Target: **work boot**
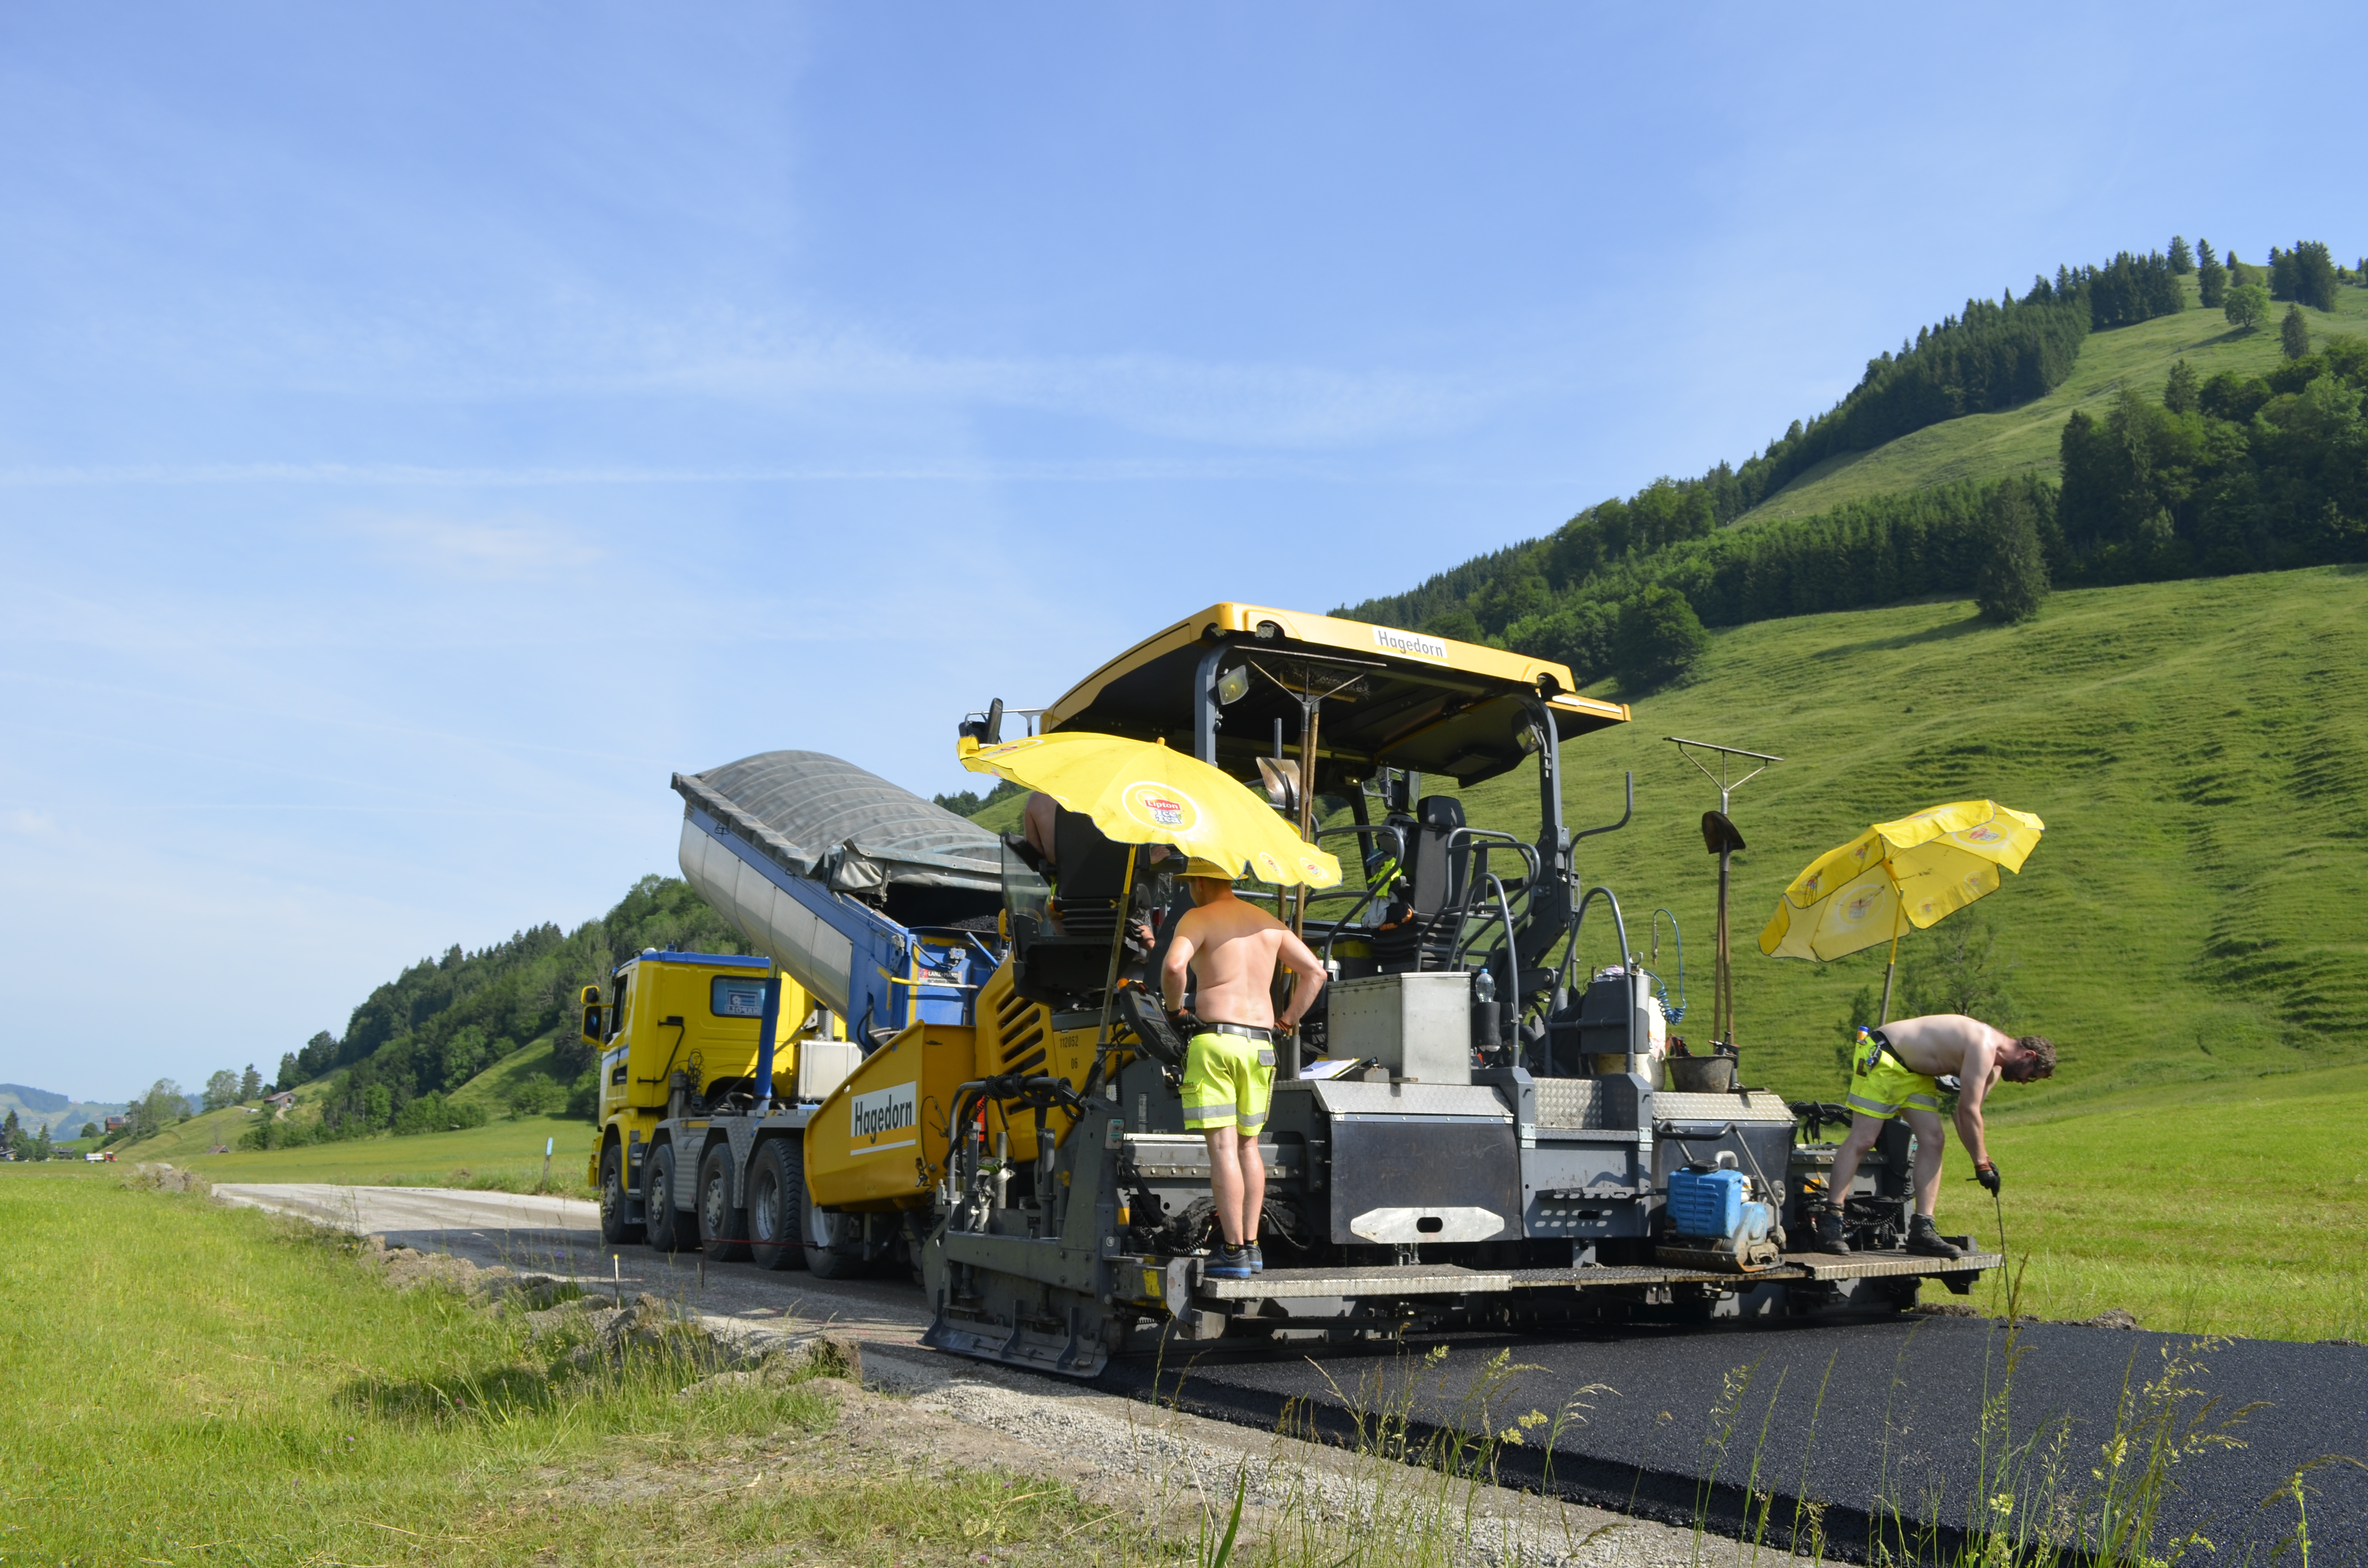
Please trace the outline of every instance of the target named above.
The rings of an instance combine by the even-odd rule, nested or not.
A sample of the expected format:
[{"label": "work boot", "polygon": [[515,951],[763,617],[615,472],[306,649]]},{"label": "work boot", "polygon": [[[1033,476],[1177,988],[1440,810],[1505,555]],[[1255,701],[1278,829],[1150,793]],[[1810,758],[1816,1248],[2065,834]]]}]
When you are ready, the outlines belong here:
[{"label": "work boot", "polygon": [[1911,1221],[1905,1249],[1911,1254],[1956,1259],[1964,1255],[1961,1249],[1940,1235],[1930,1216],[1918,1214]]},{"label": "work boot", "polygon": [[1813,1248],[1819,1252],[1840,1255],[1848,1255],[1853,1252],[1845,1236],[1841,1210],[1829,1204],[1817,1209],[1814,1221]]},{"label": "work boot", "polygon": [[1248,1250],[1222,1244],[1204,1267],[1203,1273],[1206,1278],[1224,1279],[1246,1279],[1251,1277],[1252,1270]]}]

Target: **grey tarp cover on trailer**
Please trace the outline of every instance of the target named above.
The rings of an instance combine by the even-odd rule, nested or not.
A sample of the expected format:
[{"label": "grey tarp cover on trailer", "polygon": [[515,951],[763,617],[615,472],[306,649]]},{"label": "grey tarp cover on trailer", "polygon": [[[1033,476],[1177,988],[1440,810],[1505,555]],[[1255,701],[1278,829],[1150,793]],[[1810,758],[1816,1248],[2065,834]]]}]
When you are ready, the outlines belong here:
[{"label": "grey tarp cover on trailer", "polygon": [[892,885],[955,888],[995,892],[1000,886],[999,843],[994,833],[836,756],[809,751],[784,750],[763,753],[693,775],[673,775],[672,787],[794,874],[813,878],[837,891],[859,892]]}]

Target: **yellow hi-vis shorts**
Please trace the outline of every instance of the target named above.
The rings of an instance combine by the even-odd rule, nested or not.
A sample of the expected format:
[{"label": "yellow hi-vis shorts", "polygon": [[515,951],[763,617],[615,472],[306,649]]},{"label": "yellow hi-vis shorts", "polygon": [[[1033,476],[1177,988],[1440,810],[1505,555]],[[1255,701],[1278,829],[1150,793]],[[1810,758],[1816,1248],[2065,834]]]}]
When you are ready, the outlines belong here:
[{"label": "yellow hi-vis shorts", "polygon": [[1275,1056],[1271,1043],[1224,1033],[1208,1032],[1194,1035],[1189,1042],[1181,1095],[1186,1127],[1193,1131],[1232,1126],[1253,1137],[1261,1129],[1269,1112]]},{"label": "yellow hi-vis shorts", "polygon": [[1938,1085],[1932,1076],[1911,1071],[1872,1039],[1861,1039],[1853,1063],[1854,1072],[1847,1104],[1853,1112],[1878,1119],[1895,1119],[1904,1108],[1937,1112],[1941,1109]]}]

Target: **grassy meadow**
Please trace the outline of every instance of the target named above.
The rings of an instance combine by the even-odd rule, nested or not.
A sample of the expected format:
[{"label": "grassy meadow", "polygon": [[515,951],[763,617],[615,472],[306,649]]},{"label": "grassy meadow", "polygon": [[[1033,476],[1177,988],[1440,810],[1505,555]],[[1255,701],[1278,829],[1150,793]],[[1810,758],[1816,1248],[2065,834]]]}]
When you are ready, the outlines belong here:
[{"label": "grassy meadow", "polygon": [[[218,1182],[288,1182],[447,1187],[525,1192],[545,1190],[584,1199],[595,1195],[583,1177],[592,1123],[554,1114],[511,1117],[505,1110],[508,1090],[528,1075],[551,1072],[552,1048],[548,1040],[532,1043],[481,1073],[453,1094],[454,1101],[480,1106],[494,1119],[482,1127],[398,1137],[383,1133],[365,1138],[260,1151],[242,1150],[238,1141],[268,1113],[234,1107],[188,1119],[151,1138],[116,1148],[119,1163],[160,1162],[200,1172]],[[293,1116],[302,1119],[317,1113],[306,1103],[323,1085],[300,1087]],[[553,1142],[548,1187],[542,1181],[543,1149],[547,1139]]]},{"label": "grassy meadow", "polygon": [[[2282,361],[2278,327],[2286,307],[2280,302],[2263,326],[2248,330],[2231,329],[2220,310],[2196,309],[2088,335],[2072,373],[2051,393],[2011,410],[1960,417],[1911,433],[1872,450],[1838,456],[1811,469],[1736,521],[1736,525],[1819,514],[1840,505],[1965,479],[1987,480],[2021,471],[2058,475],[2060,429],[2072,411],[2084,406],[2100,415],[2124,385],[2157,403],[2173,363],[2184,358],[2203,380],[2226,369],[2259,376]],[[2368,290],[2344,288],[2332,312],[2304,308],[2317,340],[2333,333],[2368,335]],[[2197,286],[2192,276],[2180,281],[2192,308]]]},{"label": "grassy meadow", "polygon": [[[1582,880],[1615,890],[1639,949],[1656,906],[1683,921],[1692,1009],[1678,1032],[1707,1030],[1715,871],[1697,824],[1717,795],[1663,737],[1682,734],[1784,756],[1736,793],[1732,814],[1750,846],[1734,860],[1735,990],[1748,1076],[1795,1097],[1831,1097],[1841,1080],[1834,1049],[1850,994],[1883,978],[1880,949],[1824,965],[1761,958],[1755,941],[1783,888],[1816,856],[1880,822],[1949,801],[1987,796],[2044,818],[2048,832],[2021,873],[1955,919],[1989,922],[2019,1028],[2057,1041],[2060,1071],[2050,1083],[2005,1091],[2002,1117],[2116,1104],[2135,1089],[2188,1085],[2207,1097],[2246,1080],[2368,1061],[2368,568],[2338,568],[2056,593],[2033,623],[1997,628],[1958,600],[1771,621],[1718,633],[1691,683],[1637,700],[1633,722],[1565,746],[1565,812],[1574,828],[1618,818],[1622,770],[1635,771],[1638,809],[1630,827],[1580,846]],[[1495,826],[1533,825],[1527,782],[1507,778],[1470,792],[1472,815]],[[1589,963],[1617,960],[1611,923],[1591,915],[1581,942]],[[1903,963],[1948,927],[1902,940]],[[1666,939],[1658,969],[1675,979]]]},{"label": "grassy meadow", "polygon": [[577,1198],[594,1195],[583,1178],[592,1124],[559,1116],[531,1116],[515,1119],[497,1119],[479,1128],[401,1137],[388,1135],[263,1151],[207,1152],[216,1142],[194,1119],[120,1152],[118,1162],[160,1161],[200,1172],[216,1182],[290,1182],[473,1187],[515,1191],[540,1190],[545,1140],[553,1141],[549,1190]]},{"label": "grassy meadow", "polygon": [[326,1234],[188,1195],[130,1190],[119,1167],[34,1167],[0,1171],[0,1223],[12,1239],[8,1325],[0,1335],[0,1459],[9,1494],[0,1555],[34,1563],[467,1564],[524,1562],[702,1563],[788,1558],[860,1563],[974,1562],[982,1543],[1039,1562],[1087,1519],[1071,1492],[984,1471],[914,1472],[913,1461],[849,1451],[831,1440],[839,1405],[814,1382],[734,1388],[688,1400],[678,1391],[700,1373],[658,1358],[581,1372],[530,1344],[518,1317],[493,1314],[440,1288],[393,1292]]}]

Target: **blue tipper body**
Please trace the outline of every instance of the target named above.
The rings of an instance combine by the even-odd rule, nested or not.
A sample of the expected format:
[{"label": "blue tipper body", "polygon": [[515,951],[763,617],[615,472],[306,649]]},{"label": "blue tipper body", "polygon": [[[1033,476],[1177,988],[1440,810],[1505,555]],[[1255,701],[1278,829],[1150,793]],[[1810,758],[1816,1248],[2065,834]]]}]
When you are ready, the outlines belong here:
[{"label": "blue tipper body", "polygon": [[1725,1238],[1735,1234],[1745,1221],[1746,1178],[1739,1171],[1722,1169],[1705,1171],[1681,1167],[1670,1173],[1668,1188],[1668,1210],[1675,1232],[1685,1235]]}]

